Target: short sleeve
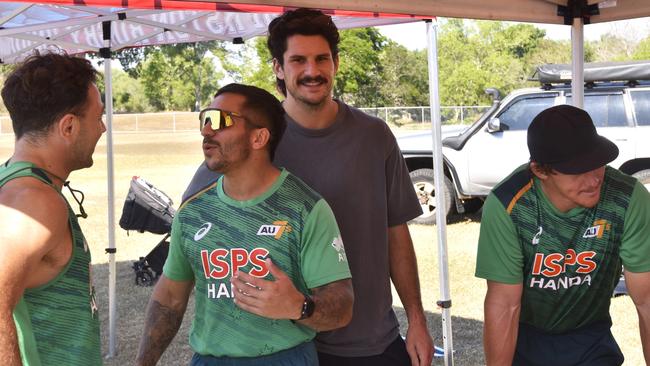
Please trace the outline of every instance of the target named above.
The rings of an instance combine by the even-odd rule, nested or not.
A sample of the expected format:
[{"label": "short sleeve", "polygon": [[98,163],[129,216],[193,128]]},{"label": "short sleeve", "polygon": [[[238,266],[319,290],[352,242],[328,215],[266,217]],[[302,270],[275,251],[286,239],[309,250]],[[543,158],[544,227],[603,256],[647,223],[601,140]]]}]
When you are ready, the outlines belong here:
[{"label": "short sleeve", "polygon": [[422,209],[419,203],[412,184],[406,164],[394,136],[389,132],[389,153],[385,163],[388,212],[388,226],[391,227],[402,224],[419,216],[422,214]]},{"label": "short sleeve", "polygon": [[633,190],[628,208],[625,215],[625,223],[620,250],[620,256],[626,270],[632,272],[646,272],[650,271],[650,194],[647,190],[641,183],[637,181]]},{"label": "short sleeve", "polygon": [[191,266],[182,250],[182,226],[179,219],[179,213],[175,216],[172,224],[170,244],[169,253],[163,268],[163,274],[170,279],[176,281],[185,281],[194,280],[194,275]]},{"label": "short sleeve", "polygon": [[302,234],[301,261],[302,275],[308,288],[312,289],[335,281],[351,277],[344,246],[336,221],[331,209],[325,200],[321,199],[316,204],[306,219]]},{"label": "short sleeve", "polygon": [[475,276],[481,278],[492,281],[509,284],[518,284],[523,282],[523,255],[515,226],[502,204],[494,195],[490,194],[484,204],[481,222]]}]

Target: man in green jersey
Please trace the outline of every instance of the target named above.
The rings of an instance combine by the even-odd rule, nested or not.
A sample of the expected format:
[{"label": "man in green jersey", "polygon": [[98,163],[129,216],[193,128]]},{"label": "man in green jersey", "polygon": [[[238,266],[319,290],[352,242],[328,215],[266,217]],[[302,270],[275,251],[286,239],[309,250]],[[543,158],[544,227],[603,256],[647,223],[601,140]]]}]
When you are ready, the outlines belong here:
[{"label": "man in green jersey", "polygon": [[250,86],[231,84],[218,91],[210,107],[200,113],[205,161],[208,168],[223,174],[216,182],[185,201],[174,218],[169,255],[147,309],[146,322],[137,360],[137,365],[155,365],[180,326],[191,289],[195,290],[196,308],[189,342],[195,353],[190,365],[318,365],[313,339],[317,331],[334,329],[346,325],[352,317],[353,294],[346,254],[334,216],[326,202],[297,177],[271,163],[277,145],[285,129],[284,111],[279,101],[265,90]]},{"label": "man in green jersey", "polygon": [[0,168],[0,261],[3,267],[0,273],[0,365],[7,366],[29,365],[69,365],[74,366],[101,365],[99,321],[90,274],[90,252],[75,215],[61,191],[72,171],[89,167],[93,164],[92,153],[105,128],[102,118],[104,108],[96,84],[96,71],[88,61],[80,58],[49,53],[30,57],[7,77],[2,90],[2,97],[11,117],[15,136],[15,148],[12,156]]},{"label": "man in green jersey", "polygon": [[476,276],[487,279],[488,288],[485,302],[484,345],[487,365],[621,365],[623,356],[610,331],[611,323],[609,312],[611,294],[618,281],[623,264],[629,294],[636,305],[646,363],[650,360],[650,250],[650,194],[637,180],[606,165],[618,156],[618,147],[598,134],[588,113],[581,109],[567,105],[559,105],[545,110],[535,117],[528,129],[529,164],[520,167],[492,190],[485,203],[478,248]]}]

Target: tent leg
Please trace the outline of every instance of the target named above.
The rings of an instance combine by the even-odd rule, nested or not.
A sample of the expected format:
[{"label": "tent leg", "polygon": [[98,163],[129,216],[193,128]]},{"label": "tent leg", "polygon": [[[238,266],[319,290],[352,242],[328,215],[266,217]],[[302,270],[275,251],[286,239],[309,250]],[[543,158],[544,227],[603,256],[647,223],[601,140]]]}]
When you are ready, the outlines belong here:
[{"label": "tent leg", "polygon": [[575,17],[571,29],[572,55],[572,105],[579,108],[584,108],[584,26],[584,20],[580,17]]},{"label": "tent leg", "polygon": [[106,250],[109,257],[109,284],[108,288],[109,306],[109,343],[106,358],[110,359],[114,357],[116,353],[116,312],[117,308],[116,287],[116,269],[115,256],[116,252],[115,237],[114,186],[113,136],[113,113],[111,55],[111,21],[106,21],[102,23],[103,29],[103,37],[104,47],[99,50],[104,59],[105,102],[107,149],[107,185],[108,207],[108,246]]},{"label": "tent leg", "polygon": [[[428,57],[430,101],[432,122],[434,182],[436,192],[443,192],[444,175],[441,140],[441,127],[438,68],[437,57],[437,21],[428,22],[427,30],[428,36]],[[440,209],[436,209],[437,232],[440,285],[440,298],[438,304],[442,309],[442,320],[445,366],[453,366],[453,347],[451,313],[451,301],[449,283],[446,226],[446,212]],[[446,207],[444,202],[445,198],[443,194],[436,194],[436,208]]]},{"label": "tent leg", "polygon": [[116,301],[116,281],[115,244],[115,224],[114,201],[114,167],[113,160],[112,119],[113,116],[111,58],[104,59],[105,71],[104,75],[105,79],[105,97],[107,152],[107,174],[108,210],[108,247],[107,251],[109,258],[109,342],[107,358],[114,358],[116,351],[116,310],[117,306]]}]

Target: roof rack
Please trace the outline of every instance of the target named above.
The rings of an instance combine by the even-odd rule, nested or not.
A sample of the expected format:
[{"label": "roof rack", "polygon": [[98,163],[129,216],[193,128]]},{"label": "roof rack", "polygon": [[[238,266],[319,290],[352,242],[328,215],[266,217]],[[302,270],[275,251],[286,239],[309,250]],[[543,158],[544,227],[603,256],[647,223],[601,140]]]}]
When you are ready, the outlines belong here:
[{"label": "roof rack", "polygon": [[[645,60],[641,61],[611,62],[603,62],[585,63],[583,75],[585,83],[603,82],[622,81],[635,83],[642,80],[650,80],[650,61]],[[546,84],[569,83],[572,78],[572,68],[570,64],[545,64],[537,67],[529,81],[539,81],[542,85]]]}]

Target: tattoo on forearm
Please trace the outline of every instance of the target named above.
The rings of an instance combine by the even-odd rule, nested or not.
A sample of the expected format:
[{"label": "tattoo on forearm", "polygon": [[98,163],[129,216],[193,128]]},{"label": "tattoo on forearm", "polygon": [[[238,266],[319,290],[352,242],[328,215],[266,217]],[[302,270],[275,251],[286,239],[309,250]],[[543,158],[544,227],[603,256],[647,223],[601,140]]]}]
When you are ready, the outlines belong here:
[{"label": "tattoo on forearm", "polygon": [[146,316],[144,333],[141,340],[138,355],[138,364],[144,366],[155,365],[178,331],[182,322],[184,312],[180,312],[164,305],[153,299],[149,304]]},{"label": "tattoo on forearm", "polygon": [[300,322],[316,330],[321,331],[335,329],[344,325],[351,314],[351,310],[354,298],[351,281],[350,279],[338,281],[313,289],[313,298],[316,304],[314,314],[308,319]]}]

